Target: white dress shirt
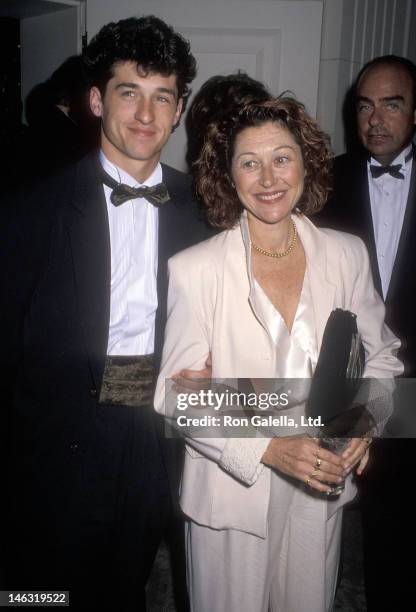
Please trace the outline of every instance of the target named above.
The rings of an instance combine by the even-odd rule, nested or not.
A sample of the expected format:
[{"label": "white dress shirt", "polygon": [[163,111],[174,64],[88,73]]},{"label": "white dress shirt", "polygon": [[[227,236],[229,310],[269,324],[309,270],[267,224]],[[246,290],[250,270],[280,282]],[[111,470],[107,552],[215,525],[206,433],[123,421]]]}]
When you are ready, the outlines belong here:
[{"label": "white dress shirt", "polygon": [[404,175],[404,180],[395,178],[387,173],[377,178],[371,176],[370,165],[382,165],[372,157],[367,164],[369,191],[378,265],[380,274],[384,300],[387,295],[402,228],[409,190],[413,159],[412,155],[406,163],[405,159],[412,149],[411,144],[394,159],[391,165],[401,164],[400,172]]},{"label": "white dress shirt", "polygon": [[[109,222],[111,253],[111,284],[109,337],[107,355],[141,355],[150,354],[154,352],[155,319],[157,304],[158,226],[158,209],[142,197],[128,201],[117,207],[112,204],[110,198],[112,189],[105,184],[104,188]],[[141,185],[134,178],[109,161],[101,150],[100,159],[105,171],[112,177],[119,182],[135,187],[156,185],[162,181],[162,169],[159,163],[150,177]]]}]

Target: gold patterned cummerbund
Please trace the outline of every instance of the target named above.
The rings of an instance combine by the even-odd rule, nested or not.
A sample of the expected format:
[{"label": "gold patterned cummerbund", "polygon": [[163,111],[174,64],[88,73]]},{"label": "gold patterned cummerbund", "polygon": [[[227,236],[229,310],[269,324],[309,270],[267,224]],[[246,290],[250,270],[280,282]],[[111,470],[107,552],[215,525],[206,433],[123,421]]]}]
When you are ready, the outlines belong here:
[{"label": "gold patterned cummerbund", "polygon": [[100,403],[113,404],[144,407],[152,404],[155,377],[154,374],[154,355],[146,355],[144,356],[107,356],[106,358],[103,379],[100,396]]}]

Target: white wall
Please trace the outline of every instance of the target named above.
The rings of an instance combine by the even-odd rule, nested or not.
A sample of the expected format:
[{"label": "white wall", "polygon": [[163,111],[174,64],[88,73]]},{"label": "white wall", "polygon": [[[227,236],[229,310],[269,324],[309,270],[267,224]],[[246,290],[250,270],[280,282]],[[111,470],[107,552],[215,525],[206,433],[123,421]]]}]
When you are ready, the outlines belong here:
[{"label": "white wall", "polygon": [[77,7],[21,20],[21,54],[22,76],[22,97],[24,102],[28,94],[34,86],[48,78],[55,69],[68,57],[78,53],[79,46],[78,19]]}]

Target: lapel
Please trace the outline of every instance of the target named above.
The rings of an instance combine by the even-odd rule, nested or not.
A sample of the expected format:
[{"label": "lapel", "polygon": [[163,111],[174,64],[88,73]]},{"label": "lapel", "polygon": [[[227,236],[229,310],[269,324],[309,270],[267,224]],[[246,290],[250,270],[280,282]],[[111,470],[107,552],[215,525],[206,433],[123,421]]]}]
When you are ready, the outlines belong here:
[{"label": "lapel", "polygon": [[[324,331],[330,313],[334,307],[336,285],[331,279],[337,277],[330,272],[331,260],[331,255],[328,251],[328,240],[326,234],[314,226],[303,214],[291,216],[295,223],[304,249],[309,280],[318,346],[321,346]],[[231,254],[227,252],[227,257],[232,259],[232,265],[236,267],[232,276],[237,283],[232,292],[234,297],[239,294],[240,288],[245,286],[244,280],[247,274],[247,269],[250,285],[250,291],[249,300],[255,315],[270,337],[270,333],[265,319],[262,314],[263,310],[261,303],[257,301],[257,292],[253,290],[254,281],[251,271],[251,254],[249,246],[250,240],[247,223],[241,223],[242,241],[238,228],[230,231],[228,235],[232,250]]]},{"label": "lapel", "polygon": [[380,275],[377,258],[375,238],[372,218],[370,198],[367,165],[367,157],[361,156],[357,170],[356,177],[357,182],[356,185],[357,191],[354,199],[355,205],[358,209],[355,213],[355,218],[358,225],[358,234],[363,240],[368,250],[374,285],[379,294],[382,295],[382,288]]},{"label": "lapel", "polygon": [[79,306],[80,321],[83,329],[91,372],[96,388],[100,390],[108,341],[110,298],[111,267],[109,230],[104,193],[98,170],[99,158],[95,154],[87,157],[78,164],[73,194],[68,213],[68,229],[72,254],[76,288]]},{"label": "lapel", "polygon": [[[170,200],[166,205],[159,208],[159,229],[158,252],[158,260],[162,265],[161,271],[163,271],[164,264],[170,256],[180,249],[178,242],[178,233],[180,229],[178,226],[177,211],[186,208],[189,198],[189,193],[187,193],[183,185],[174,171],[166,165],[162,164],[162,173],[163,181],[169,190]],[[182,174],[178,173],[178,176],[186,180]]]},{"label": "lapel", "polygon": [[403,271],[408,267],[404,265],[406,261],[414,260],[416,250],[411,246],[410,241],[414,239],[414,233],[416,218],[415,212],[416,194],[416,155],[414,155],[408,196],[404,218],[397,251],[394,263],[390,282],[386,298],[386,302],[390,302],[399,291],[399,286],[402,281],[406,282],[406,278],[402,279]]},{"label": "lapel", "polygon": [[189,203],[190,192],[187,194],[184,184],[185,177],[181,173],[177,173],[168,166],[162,164],[162,178],[168,189],[170,197],[169,203],[159,208],[158,243],[158,258],[157,285],[158,305],[155,326],[155,345],[156,367],[158,369],[163,345],[163,336],[167,313],[167,302],[168,282],[167,261],[175,253],[188,245],[182,243],[181,234],[191,229],[184,226],[178,213],[186,208]]},{"label": "lapel", "polygon": [[328,251],[328,240],[325,239],[325,234],[318,229],[303,215],[293,217],[294,218],[305,253],[314,313],[316,328],[318,346],[321,346],[323,335],[329,314],[333,310],[335,297],[336,285],[332,282],[330,271],[331,255]]}]

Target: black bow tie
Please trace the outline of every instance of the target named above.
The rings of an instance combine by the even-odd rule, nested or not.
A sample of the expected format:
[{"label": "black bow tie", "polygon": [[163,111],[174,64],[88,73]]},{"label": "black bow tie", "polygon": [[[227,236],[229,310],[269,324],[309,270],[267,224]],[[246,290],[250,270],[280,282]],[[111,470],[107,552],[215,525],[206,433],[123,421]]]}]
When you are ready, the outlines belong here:
[{"label": "black bow tie", "polygon": [[402,172],[400,172],[402,165],[398,164],[396,165],[390,165],[382,166],[370,165],[370,171],[373,178],[378,178],[384,174],[389,174],[393,177],[397,179],[404,179],[404,176]]},{"label": "black bow tie", "polygon": [[102,169],[102,177],[103,183],[112,189],[110,199],[113,205],[119,206],[126,202],[126,201],[138,198],[144,198],[152,204],[157,207],[167,203],[170,199],[169,193],[165,185],[161,183],[151,187],[141,187],[135,188],[118,182],[109,175]]}]

